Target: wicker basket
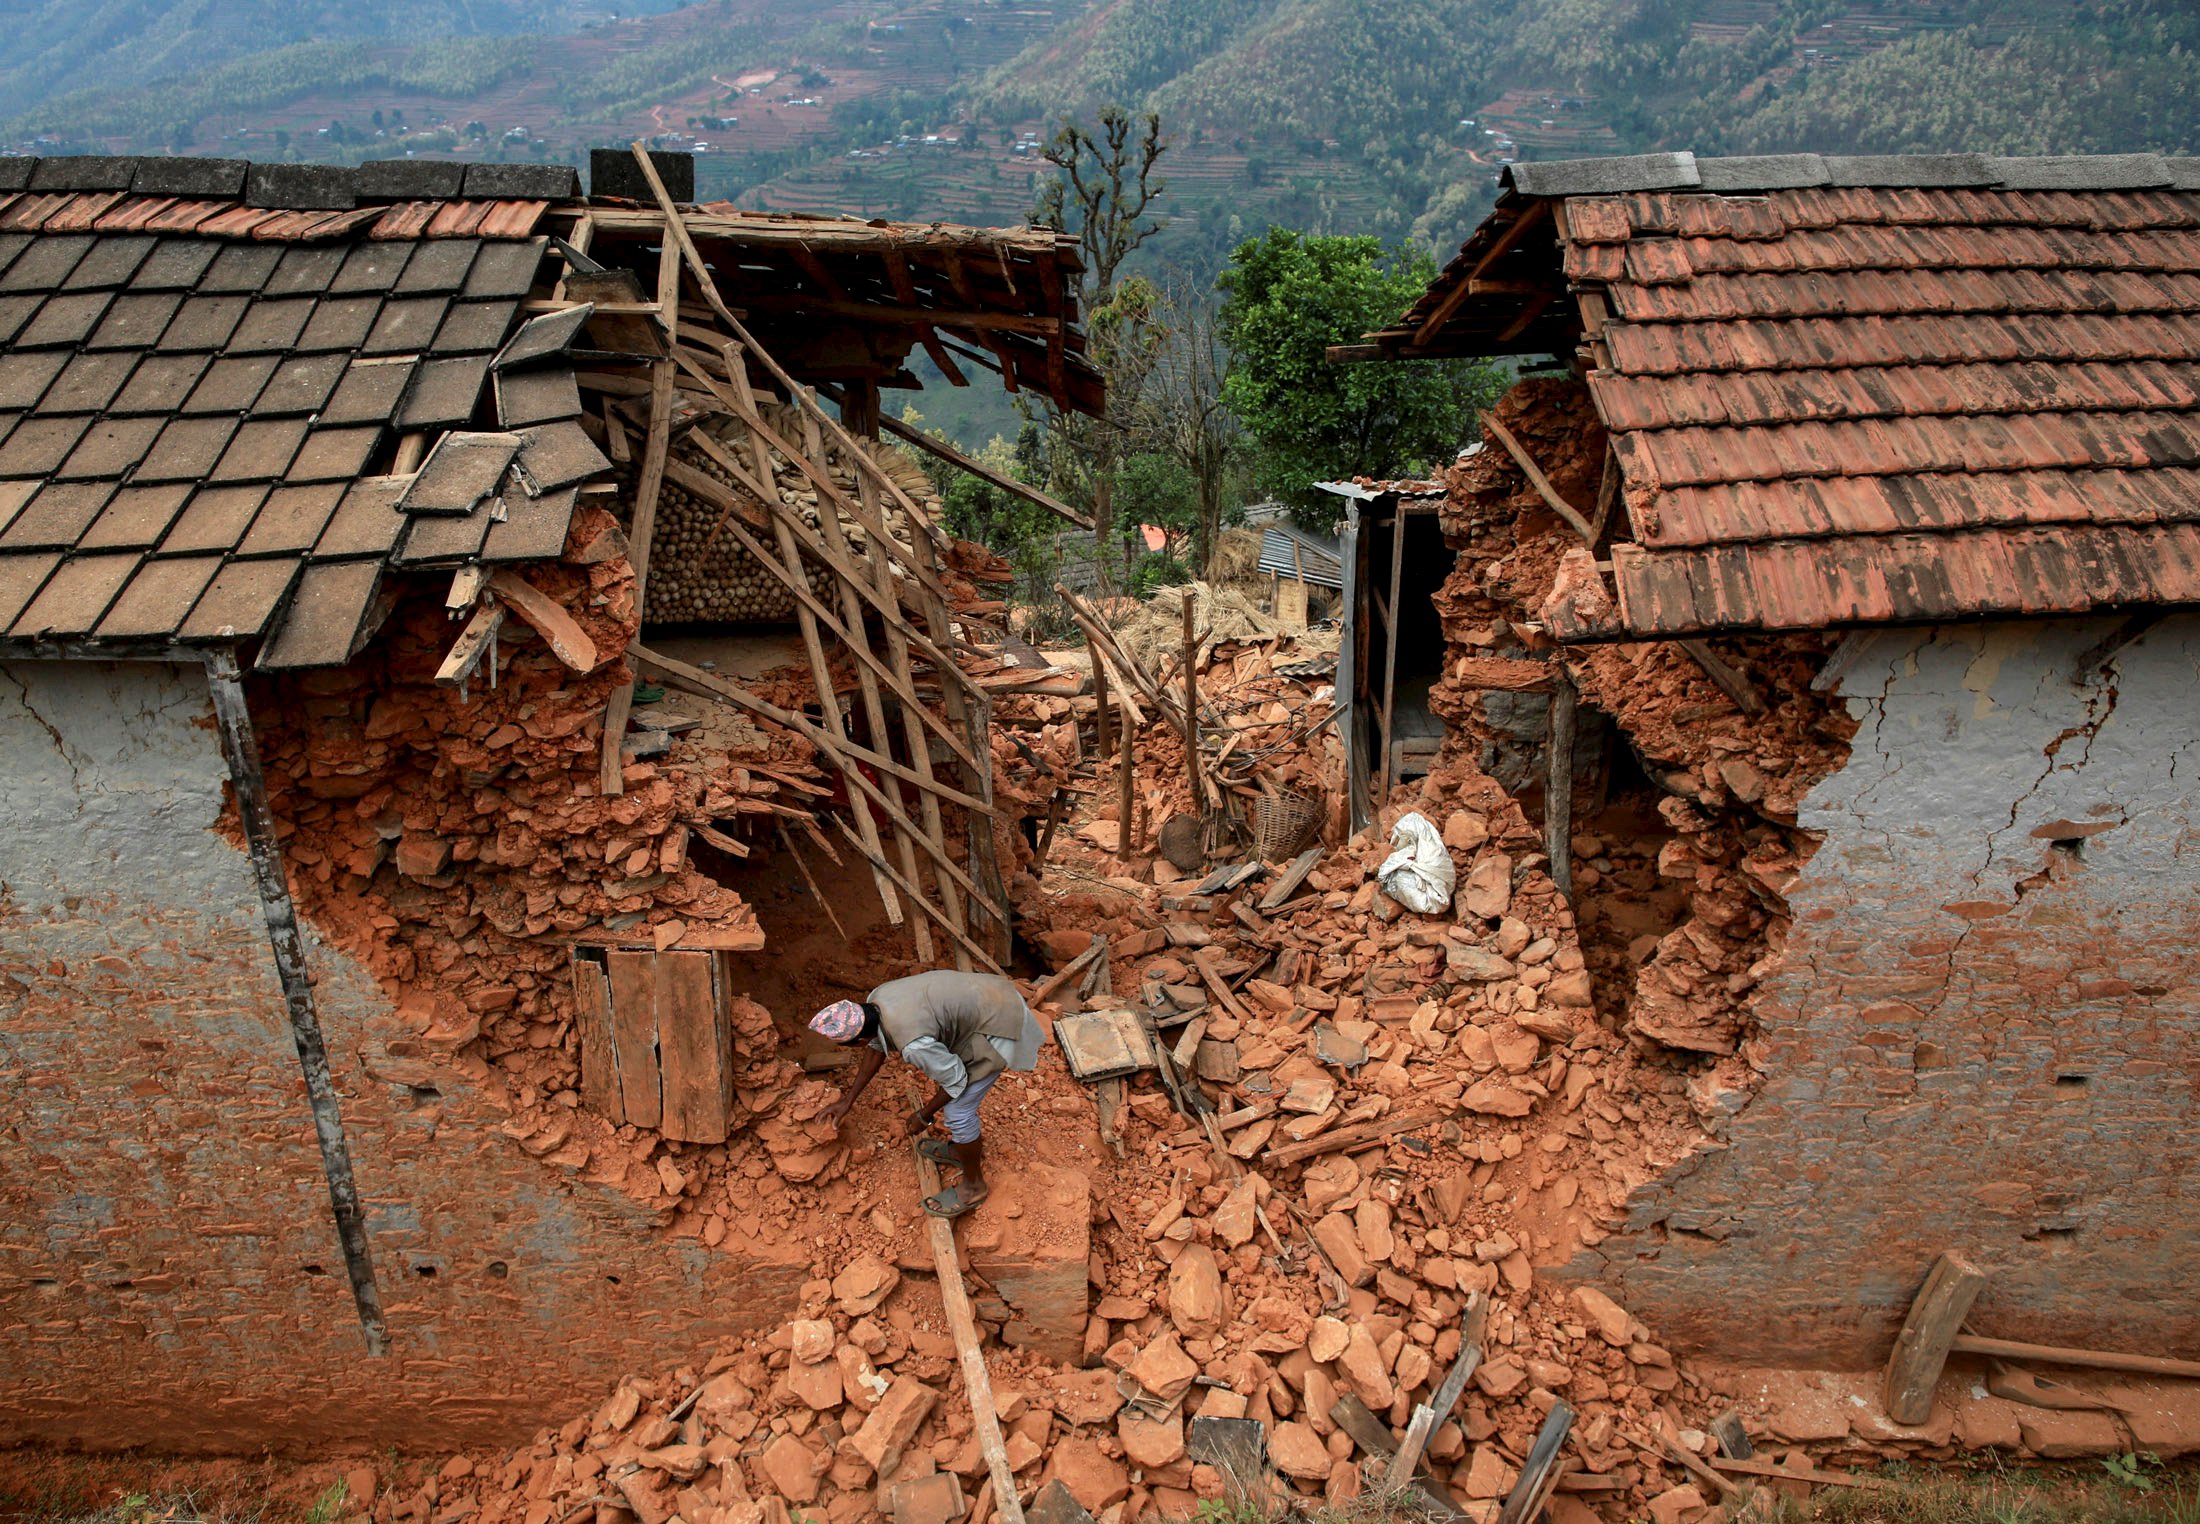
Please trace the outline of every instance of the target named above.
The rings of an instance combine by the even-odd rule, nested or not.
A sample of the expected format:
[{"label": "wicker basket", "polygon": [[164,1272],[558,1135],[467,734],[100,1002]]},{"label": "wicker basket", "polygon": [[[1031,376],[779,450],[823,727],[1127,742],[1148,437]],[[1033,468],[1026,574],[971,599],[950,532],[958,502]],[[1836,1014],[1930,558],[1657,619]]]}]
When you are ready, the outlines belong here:
[{"label": "wicker basket", "polygon": [[1324,811],[1324,800],[1319,796],[1280,788],[1274,793],[1264,793],[1254,802],[1253,819],[1256,850],[1261,861],[1282,862],[1300,853],[1319,831]]}]

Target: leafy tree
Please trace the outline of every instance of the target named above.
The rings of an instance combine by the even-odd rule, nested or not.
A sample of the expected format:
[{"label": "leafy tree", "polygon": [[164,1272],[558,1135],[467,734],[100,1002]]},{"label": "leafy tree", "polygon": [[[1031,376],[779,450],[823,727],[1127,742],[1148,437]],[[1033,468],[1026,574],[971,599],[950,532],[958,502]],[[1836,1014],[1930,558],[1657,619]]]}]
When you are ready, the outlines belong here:
[{"label": "leafy tree", "polygon": [[1123,513],[1126,525],[1151,525],[1160,529],[1165,537],[1163,554],[1179,558],[1187,543],[1193,540],[1198,522],[1198,490],[1196,481],[1180,461],[1160,452],[1141,452],[1125,459],[1115,474],[1114,496]]},{"label": "leafy tree", "polygon": [[1223,392],[1255,446],[1255,476],[1263,487],[1293,503],[1302,522],[1326,530],[1338,511],[1311,484],[1360,476],[1387,478],[1424,470],[1474,436],[1474,415],[1500,390],[1501,379],[1490,366],[1464,360],[1332,365],[1324,350],[1392,322],[1416,300],[1436,272],[1426,252],[1391,249],[1367,236],[1322,237],[1273,228],[1263,237],[1240,245],[1218,282],[1226,298],[1219,318],[1234,361]]}]

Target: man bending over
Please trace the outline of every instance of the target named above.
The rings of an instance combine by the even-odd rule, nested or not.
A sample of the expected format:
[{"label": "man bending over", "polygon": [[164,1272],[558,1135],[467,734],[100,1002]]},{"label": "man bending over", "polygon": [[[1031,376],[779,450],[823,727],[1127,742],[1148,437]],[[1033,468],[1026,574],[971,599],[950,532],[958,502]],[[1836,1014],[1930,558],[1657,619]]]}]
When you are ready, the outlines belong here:
[{"label": "man bending over", "polygon": [[1033,1070],[1044,1038],[1018,989],[1010,980],[995,975],[938,970],[890,981],[875,988],[864,1002],[839,1001],[820,1010],[808,1025],[821,1036],[844,1046],[864,1046],[852,1083],[824,1117],[838,1126],[890,1055],[897,1053],[932,1079],[936,1092],[905,1123],[909,1134],[921,1134],[944,1112],[950,1141],[924,1138],[918,1149],[926,1158],[960,1170],[959,1184],[923,1201],[926,1212],[950,1218],[964,1214],[986,1199],[979,1106],[1004,1069]]}]

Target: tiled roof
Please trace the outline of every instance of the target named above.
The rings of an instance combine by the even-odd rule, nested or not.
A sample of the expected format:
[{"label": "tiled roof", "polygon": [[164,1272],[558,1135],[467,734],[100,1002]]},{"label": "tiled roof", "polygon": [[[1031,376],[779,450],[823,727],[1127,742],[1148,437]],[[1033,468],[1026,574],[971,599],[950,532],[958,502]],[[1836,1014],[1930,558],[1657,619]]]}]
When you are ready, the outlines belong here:
[{"label": "tiled roof", "polygon": [[[501,197],[555,187],[500,176],[507,166],[430,166],[463,196],[475,168],[494,170],[479,199],[412,199],[418,177],[279,175],[222,160],[0,160],[19,188],[0,191],[0,652],[256,643],[262,668],[345,662],[369,629],[386,570],[559,555],[580,482],[608,465],[577,420],[581,407],[561,348],[549,346],[527,367],[505,353],[546,248],[533,231],[547,201]],[[428,467],[485,439],[498,469],[438,483],[432,501],[401,501],[420,478],[392,475],[402,433],[428,435]],[[407,197],[338,209],[253,202],[359,199],[373,187]],[[479,417],[490,432],[456,434]]]},{"label": "tiled roof", "polygon": [[1515,167],[1513,192],[1388,340],[1414,353],[1471,352],[1508,328],[1562,352],[1580,345],[1592,396],[1614,439],[1633,542],[1613,546],[1611,564],[1623,632],[1645,635],[2072,611],[2200,601],[2200,162],[2131,155],[2100,159],[2005,160],[1962,155],[1852,161],[1812,156],[1726,161],[1659,154],[1638,159]]}]

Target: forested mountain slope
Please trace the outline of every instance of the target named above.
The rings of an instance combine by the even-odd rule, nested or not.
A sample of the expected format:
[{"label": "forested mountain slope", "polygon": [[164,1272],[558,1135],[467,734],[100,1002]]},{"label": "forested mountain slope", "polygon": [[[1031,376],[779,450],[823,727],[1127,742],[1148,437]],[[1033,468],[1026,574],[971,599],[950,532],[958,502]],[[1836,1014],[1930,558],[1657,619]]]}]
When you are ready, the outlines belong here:
[{"label": "forested mountain slope", "polygon": [[1209,273],[1235,244],[1273,223],[1452,245],[1487,206],[1504,162],[1674,146],[1705,153],[1975,151],[2020,153],[2200,149],[2200,6],[2189,0],[812,0],[707,0],[658,15],[668,0],[120,0],[0,0],[11,38],[0,54],[0,146],[37,152],[157,150],[343,160],[411,153],[582,160],[586,148],[648,136],[660,146],[698,148],[702,192],[774,209],[1010,222],[1031,207],[1040,139],[1066,114],[1113,102],[1160,113],[1170,142],[1161,209],[1173,225],[1152,251]]},{"label": "forested mountain slope", "polygon": [[0,16],[8,37],[0,52],[0,119],[17,114],[53,97],[87,87],[112,89],[208,68],[229,60],[300,42],[354,39],[418,39],[563,31],[576,24],[582,11],[572,0],[332,0],[3,0]]}]

